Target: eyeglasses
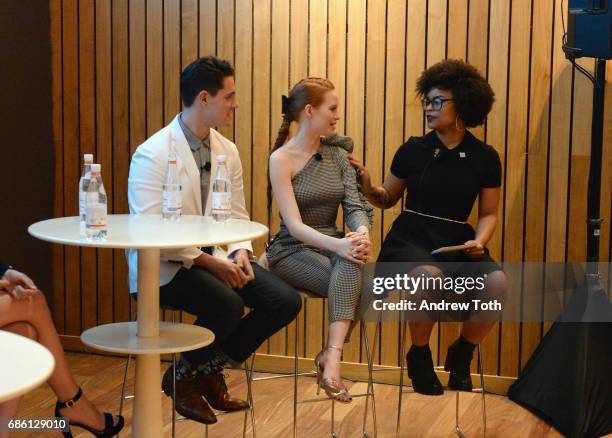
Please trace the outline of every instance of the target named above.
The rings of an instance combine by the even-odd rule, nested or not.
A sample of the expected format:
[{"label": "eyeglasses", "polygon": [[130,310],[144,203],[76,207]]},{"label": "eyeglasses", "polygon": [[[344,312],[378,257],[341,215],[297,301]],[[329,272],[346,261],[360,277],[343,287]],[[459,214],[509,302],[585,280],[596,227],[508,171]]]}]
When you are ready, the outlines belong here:
[{"label": "eyeglasses", "polygon": [[455,99],[445,99],[439,96],[438,96],[431,99],[426,98],[422,99],[422,106],[425,111],[430,104],[433,111],[440,111],[444,103],[448,101],[452,101]]}]

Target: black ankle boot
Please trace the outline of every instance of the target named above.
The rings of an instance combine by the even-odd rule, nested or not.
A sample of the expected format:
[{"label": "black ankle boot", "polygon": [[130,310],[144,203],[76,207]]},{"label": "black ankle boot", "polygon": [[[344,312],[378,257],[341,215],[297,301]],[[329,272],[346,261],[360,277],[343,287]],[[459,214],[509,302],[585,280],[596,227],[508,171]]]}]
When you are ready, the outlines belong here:
[{"label": "black ankle boot", "polygon": [[443,390],[442,385],[434,371],[431,351],[428,345],[419,347],[413,345],[410,349],[406,356],[408,375],[412,382],[412,386],[415,392],[426,395],[443,395]]},{"label": "black ankle boot", "polygon": [[445,371],[449,371],[450,375],[448,385],[450,389],[461,391],[472,391],[472,384],[470,372],[470,365],[476,345],[471,343],[461,336],[449,347],[445,363]]}]

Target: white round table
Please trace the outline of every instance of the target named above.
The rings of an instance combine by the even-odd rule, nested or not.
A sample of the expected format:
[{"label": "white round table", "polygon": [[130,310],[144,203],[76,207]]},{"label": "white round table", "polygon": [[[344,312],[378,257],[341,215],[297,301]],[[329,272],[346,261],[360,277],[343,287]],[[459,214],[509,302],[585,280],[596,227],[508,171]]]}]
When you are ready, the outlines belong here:
[{"label": "white round table", "polygon": [[54,368],[55,362],[50,352],[42,345],[28,338],[1,330],[0,331],[0,374],[0,403],[17,397],[28,392],[47,380]]},{"label": "white round table", "polygon": [[134,409],[132,436],[145,437],[162,437],[160,353],[188,351],[208,345],[213,342],[214,336],[208,329],[186,324],[159,323],[159,287],[160,249],[213,246],[255,239],[268,233],[267,226],[245,220],[231,219],[223,223],[216,223],[209,217],[184,215],[177,221],[164,221],[160,215],[108,215],[108,238],[104,241],[91,241],[79,235],[79,217],[69,217],[46,220],[31,225],[28,230],[31,235],[42,240],[60,244],[104,248],[138,249],[138,279],[137,322],[114,323],[92,328],[82,333],[81,338],[86,345],[105,351],[137,354]]}]

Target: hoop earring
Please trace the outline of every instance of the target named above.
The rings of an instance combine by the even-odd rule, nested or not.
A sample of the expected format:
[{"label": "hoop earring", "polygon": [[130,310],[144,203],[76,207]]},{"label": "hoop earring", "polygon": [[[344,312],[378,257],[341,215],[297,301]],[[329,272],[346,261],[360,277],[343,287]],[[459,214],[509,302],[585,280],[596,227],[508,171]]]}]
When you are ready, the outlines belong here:
[{"label": "hoop earring", "polygon": [[456,117],[455,124],[456,130],[460,131],[464,129],[464,128],[459,126],[458,120],[458,114]]}]

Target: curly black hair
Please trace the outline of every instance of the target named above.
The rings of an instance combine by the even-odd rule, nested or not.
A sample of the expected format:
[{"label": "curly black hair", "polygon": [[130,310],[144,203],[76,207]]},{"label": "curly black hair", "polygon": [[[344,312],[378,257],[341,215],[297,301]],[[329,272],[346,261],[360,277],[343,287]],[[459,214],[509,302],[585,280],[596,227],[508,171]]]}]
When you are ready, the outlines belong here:
[{"label": "curly black hair", "polygon": [[416,90],[418,97],[424,97],[433,87],[452,91],[455,107],[460,118],[467,127],[475,127],[483,124],[495,100],[493,90],[486,80],[475,67],[461,60],[448,59],[437,63],[423,72],[417,81]]}]

